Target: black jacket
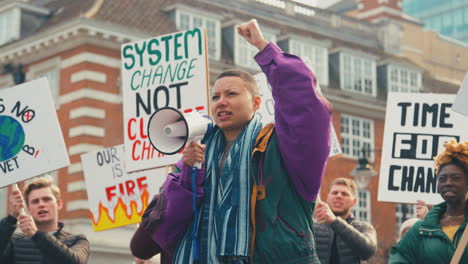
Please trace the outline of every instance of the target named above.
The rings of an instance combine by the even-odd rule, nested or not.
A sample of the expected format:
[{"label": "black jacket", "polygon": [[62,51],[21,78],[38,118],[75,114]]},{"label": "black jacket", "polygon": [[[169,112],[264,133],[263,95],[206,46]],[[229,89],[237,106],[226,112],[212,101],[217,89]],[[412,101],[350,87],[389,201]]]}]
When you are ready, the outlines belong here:
[{"label": "black jacket", "polygon": [[52,235],[46,232],[39,231],[33,236],[29,238],[22,234],[13,234],[16,228],[17,219],[11,216],[8,216],[0,221],[0,263],[5,264],[82,264],[87,263],[89,252],[89,244],[85,236],[81,235],[72,235],[62,230],[63,224],[59,222],[59,228],[57,232]]},{"label": "black jacket", "polygon": [[340,263],[345,264],[356,264],[361,263],[361,260],[366,260],[373,256],[377,249],[377,245],[376,232],[372,225],[366,222],[354,220],[354,217],[348,217],[346,221],[339,217],[335,221],[330,224],[324,224],[314,223],[314,228],[316,239],[316,243],[317,253],[322,264],[329,264],[330,256],[332,250],[333,236],[336,232],[337,246]]}]

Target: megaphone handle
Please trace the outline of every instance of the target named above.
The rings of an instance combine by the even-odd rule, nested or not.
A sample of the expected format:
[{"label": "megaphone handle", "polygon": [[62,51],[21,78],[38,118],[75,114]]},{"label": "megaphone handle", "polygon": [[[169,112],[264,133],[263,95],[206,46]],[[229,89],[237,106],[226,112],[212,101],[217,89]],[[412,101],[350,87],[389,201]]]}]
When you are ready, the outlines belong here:
[{"label": "megaphone handle", "polygon": [[[198,214],[199,214],[197,206],[197,175],[198,169],[195,165],[191,167],[191,174],[192,188],[193,196],[192,203],[193,201],[192,207],[193,205],[194,219],[194,224],[192,233],[193,255],[193,257],[194,261],[198,261],[199,258],[197,233],[198,229]],[[200,164],[201,166],[201,162],[199,162]]]},{"label": "megaphone handle", "polygon": [[[197,161],[197,162],[194,163],[192,167],[196,167],[197,169],[201,169],[202,167],[202,162]],[[195,143],[201,144],[201,140],[202,139],[192,138],[190,142],[197,142]]]}]

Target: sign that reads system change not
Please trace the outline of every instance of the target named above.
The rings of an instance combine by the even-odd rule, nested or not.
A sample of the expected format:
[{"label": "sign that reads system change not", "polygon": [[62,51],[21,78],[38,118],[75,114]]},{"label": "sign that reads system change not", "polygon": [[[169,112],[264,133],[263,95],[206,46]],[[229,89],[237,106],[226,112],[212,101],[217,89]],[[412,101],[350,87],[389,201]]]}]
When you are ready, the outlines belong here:
[{"label": "sign that reads system change not", "polygon": [[453,138],[460,142],[468,139],[468,124],[466,118],[452,110],[452,104],[456,95],[440,94],[425,94],[391,93],[388,96],[385,124],[384,138],[380,174],[378,200],[390,202],[409,203],[416,203],[416,200],[423,200],[429,204],[440,203],[442,199],[437,191],[437,178],[433,168],[434,164],[433,158],[444,148],[442,144]]},{"label": "sign that reads system change not", "polygon": [[172,107],[184,112],[199,111],[205,114],[208,112],[208,90],[209,86],[207,65],[206,31],[201,29],[195,29],[188,31],[175,33],[126,44],[121,47],[122,67],[122,86],[124,117],[124,140],[127,169],[129,172],[173,164],[181,158],[180,154],[176,155],[164,156],[153,148],[147,136],[147,127],[150,116],[158,109],[164,107]]},{"label": "sign that reads system change not", "polygon": [[69,165],[69,160],[52,97],[50,92],[48,80],[45,77],[37,80],[1,90],[0,97],[0,187],[2,187],[40,175]]},{"label": "sign that reads system change not", "polygon": [[139,223],[142,215],[152,197],[159,192],[159,189],[165,179],[166,169],[161,168],[126,174],[124,166],[124,145],[120,145],[100,150],[86,153],[81,156],[82,163],[88,196],[88,202],[92,217],[92,222],[94,231],[98,231],[110,229],[130,224]]}]

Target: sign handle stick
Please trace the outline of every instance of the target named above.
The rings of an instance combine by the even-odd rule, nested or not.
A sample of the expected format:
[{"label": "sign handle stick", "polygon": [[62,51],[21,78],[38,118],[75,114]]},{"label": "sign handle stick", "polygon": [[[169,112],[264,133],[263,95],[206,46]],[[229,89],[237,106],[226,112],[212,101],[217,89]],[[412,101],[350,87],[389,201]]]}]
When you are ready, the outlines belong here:
[{"label": "sign handle stick", "polygon": [[[13,183],[15,184],[12,184],[12,189],[15,190],[19,191],[19,187],[18,187],[17,183]],[[26,215],[25,209],[23,208],[21,208],[21,212],[20,213],[24,215]]]}]

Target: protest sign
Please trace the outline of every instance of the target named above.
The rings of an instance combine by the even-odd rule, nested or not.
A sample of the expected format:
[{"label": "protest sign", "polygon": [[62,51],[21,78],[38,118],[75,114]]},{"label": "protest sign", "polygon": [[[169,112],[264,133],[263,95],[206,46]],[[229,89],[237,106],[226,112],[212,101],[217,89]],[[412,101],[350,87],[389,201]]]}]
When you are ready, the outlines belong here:
[{"label": "protest sign", "polygon": [[69,159],[49,87],[49,82],[45,77],[31,82],[21,84],[10,88],[0,90],[0,187],[2,187],[40,175],[69,165]]},{"label": "protest sign", "polygon": [[440,203],[442,199],[437,191],[437,179],[433,169],[434,163],[433,159],[443,148],[444,143],[453,138],[459,141],[468,140],[468,123],[464,117],[452,110],[452,104],[456,95],[439,94],[393,93],[389,93],[387,103],[384,136],[380,172],[378,199],[380,201],[407,203],[416,203],[416,200],[422,200],[429,204]]},{"label": "protest sign", "polygon": [[188,31],[175,33],[130,43],[124,44],[121,49],[122,61],[122,87],[124,118],[124,137],[126,168],[128,172],[174,164],[181,158],[180,154],[165,156],[154,149],[150,143],[147,134],[147,127],[150,116],[158,109],[164,107],[173,107],[185,113],[193,111],[199,111],[204,114],[208,113],[208,95],[209,89],[206,35],[206,30],[195,29]]},{"label": "protest sign", "polygon": [[467,73],[455,99],[455,101],[453,105],[453,109],[454,111],[462,114],[468,117],[468,73]]},{"label": "protest sign", "polygon": [[124,160],[124,145],[120,145],[100,150],[86,153],[81,155],[83,169],[88,196],[88,201],[92,219],[92,223],[94,231],[98,231],[110,229],[140,222],[143,213],[152,197],[159,192],[159,189],[166,177],[166,168],[160,168],[127,174],[124,169],[125,165]]},{"label": "protest sign", "polygon": [[[259,73],[253,76],[256,80],[259,91],[259,96],[263,99],[259,109],[256,113],[257,116],[259,116],[264,125],[269,123],[274,122],[274,100],[272,96],[271,87],[267,80],[265,73]],[[342,151],[335,130],[332,124],[330,135],[331,143],[331,147],[329,157],[333,157],[342,154]],[[317,90],[321,93],[320,87],[317,82]]]}]

